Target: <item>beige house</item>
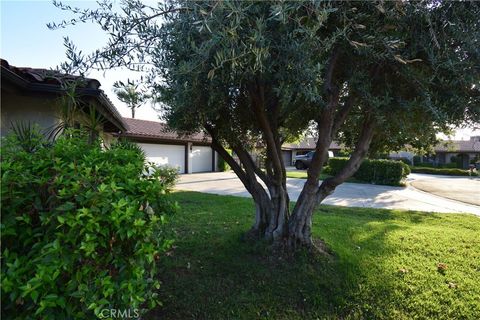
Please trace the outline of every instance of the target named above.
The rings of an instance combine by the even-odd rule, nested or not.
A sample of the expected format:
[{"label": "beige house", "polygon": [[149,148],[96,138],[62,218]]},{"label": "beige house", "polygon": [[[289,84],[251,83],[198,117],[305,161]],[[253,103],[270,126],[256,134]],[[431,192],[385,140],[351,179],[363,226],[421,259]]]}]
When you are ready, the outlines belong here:
[{"label": "beige house", "polygon": [[125,131],[126,127],[121,116],[106,95],[100,88],[100,82],[96,80],[63,74],[52,70],[14,67],[9,65],[8,61],[1,59],[1,136],[7,134],[11,129],[12,124],[19,122],[37,123],[41,129],[48,130],[53,127],[61,121],[59,106],[60,97],[65,93],[62,83],[82,80],[76,92],[82,104],[84,113],[88,114],[90,110],[88,106],[94,106],[95,110],[102,119],[102,134],[107,143],[112,139],[113,135]]},{"label": "beige house", "polygon": [[[472,161],[480,161],[480,136],[473,136],[468,140],[444,140],[439,142],[434,148],[434,153],[430,155],[420,157],[421,163],[427,163],[435,165],[442,165],[454,163],[457,164],[457,167],[467,169]],[[390,158],[395,159],[409,159],[413,164],[414,153],[406,151],[402,151],[390,154]]]},{"label": "beige house", "polygon": [[121,135],[137,143],[145,152],[148,160],[160,165],[167,165],[177,168],[179,173],[194,173],[218,171],[218,156],[211,146],[211,137],[203,133],[181,136],[176,132],[168,128],[166,124],[155,121],[151,121],[128,118],[123,118],[128,129]]},{"label": "beige house", "polygon": [[434,147],[435,154],[429,157],[426,157],[422,160],[432,162],[436,164],[448,164],[454,162],[458,163],[460,168],[461,167],[465,169],[468,168],[472,160],[476,161],[480,161],[480,136],[473,136],[468,140],[446,140],[441,142]]},{"label": "beige house", "polygon": [[9,65],[8,61],[1,59],[1,136],[5,135],[11,130],[11,126],[19,122],[26,122],[39,125],[45,132],[61,122],[62,116],[60,110],[60,98],[66,94],[62,83],[77,81],[81,83],[76,91],[81,103],[83,113],[76,114],[75,121],[79,123],[89,114],[92,106],[97,114],[101,116],[101,134],[106,146],[114,139],[118,137],[124,137],[137,143],[145,152],[147,160],[160,165],[166,165],[177,168],[180,173],[189,173],[217,171],[217,155],[211,147],[211,141],[210,137],[200,134],[188,136],[181,136],[171,130],[163,123],[122,117],[107,96],[100,88],[100,82],[95,79],[91,79],[63,74],[51,70],[16,67]]}]

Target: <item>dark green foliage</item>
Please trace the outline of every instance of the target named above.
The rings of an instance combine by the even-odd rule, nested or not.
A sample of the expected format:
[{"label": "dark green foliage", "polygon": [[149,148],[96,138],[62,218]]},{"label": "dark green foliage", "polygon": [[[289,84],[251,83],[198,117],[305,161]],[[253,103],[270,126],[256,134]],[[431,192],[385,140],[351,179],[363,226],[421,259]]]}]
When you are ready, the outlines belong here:
[{"label": "dark green foliage", "polygon": [[178,179],[179,174],[177,169],[169,166],[157,166],[152,163],[150,163],[154,171],[152,172],[157,178],[161,184],[165,189],[166,190],[172,189],[175,185]]},{"label": "dark green foliage", "polygon": [[168,200],[168,189],[157,179],[162,170],[149,176],[141,173],[150,169],[144,166],[143,156],[134,150],[117,145],[110,150],[103,150],[98,143],[89,144],[88,135],[75,131],[70,131],[58,139],[52,147],[40,146],[33,153],[19,150],[17,137],[11,136],[3,141],[1,166],[2,230],[2,317],[28,319],[94,319],[103,308],[128,309],[152,308],[159,303],[156,291],[159,287],[156,261],[172,243],[163,234],[165,216],[174,211],[175,205]]},{"label": "dark green foliage", "polygon": [[[368,159],[363,161],[358,170],[354,175],[355,178],[359,180],[375,184],[386,185],[400,185],[403,179],[407,177],[410,172],[409,166],[400,161],[372,159]],[[328,174],[335,175],[345,166],[348,161],[348,158],[331,158],[329,161],[330,173]]]},{"label": "dark green foliage", "polygon": [[453,161],[450,163],[446,163],[442,164],[438,163],[419,163],[413,167],[417,167],[436,168],[457,168],[461,169],[462,168],[462,164],[457,162],[454,158],[455,161]]},{"label": "dark green foliage", "polygon": [[[478,50],[480,5],[473,1],[229,1],[205,1],[167,0],[154,7],[136,0],[124,0],[116,8],[108,1],[101,1],[96,9],[77,9],[65,4],[55,3],[59,8],[72,12],[75,18],[49,27],[54,28],[90,21],[99,25],[108,35],[107,45],[86,55],[67,40],[66,45],[70,63],[63,66],[70,70],[94,68],[108,69],[118,67],[137,68],[146,72],[145,81],[160,104],[162,116],[172,128],[184,133],[209,132],[214,148],[223,155],[257,203],[259,209],[253,227],[267,238],[284,243],[285,238],[292,249],[297,241],[310,245],[310,222],[315,204],[319,203],[339,185],[353,175],[364,158],[402,149],[408,145],[423,152],[436,142],[436,132],[448,132],[452,126],[477,123],[480,119],[479,60]],[[317,139],[315,146],[315,155],[308,170],[308,179],[291,215],[288,211],[288,199],[281,145],[305,133],[308,128]],[[351,161],[341,176],[335,176],[318,185],[321,166],[333,139],[352,152]],[[397,183],[406,172],[399,164],[394,169],[386,165],[383,169],[373,168],[373,182]],[[247,153],[257,148],[265,149],[265,160],[255,163]],[[238,157],[239,167],[233,158],[227,156],[225,147],[231,148]],[[268,194],[259,186],[260,180],[266,185]]]},{"label": "dark green foliage", "polygon": [[[218,158],[218,169],[220,172],[224,172],[230,170],[230,167],[224,159],[220,156]],[[230,153],[228,154],[232,154],[231,150],[226,150]]]},{"label": "dark green foliage", "polygon": [[[443,168],[421,167],[411,167],[411,172],[416,173],[421,173],[430,174],[441,175],[462,176],[469,176],[471,175],[469,170],[465,170],[454,168]],[[476,172],[473,172],[474,177],[475,176],[479,174]]]},{"label": "dark green foliage", "polygon": [[404,157],[400,158],[396,158],[391,160],[400,161],[408,165],[412,165],[412,161],[408,158],[403,158]]},{"label": "dark green foliage", "polygon": [[442,164],[437,167],[441,168],[462,168],[462,164],[457,162],[452,162],[450,163]]},{"label": "dark green foliage", "polygon": [[230,167],[222,157],[219,157],[218,160],[218,169],[220,172],[224,172],[229,170],[230,168]]},{"label": "dark green foliage", "polygon": [[416,154],[413,158],[413,166],[414,164],[416,166],[420,164],[422,160],[421,156],[418,156]]},{"label": "dark green foliage", "polygon": [[42,133],[38,125],[33,124],[29,122],[21,121],[11,123],[11,131],[15,134],[16,138],[16,147],[28,153],[32,153],[44,143],[46,142]]},{"label": "dark green foliage", "polygon": [[144,150],[136,143],[129,140],[127,139],[121,138],[117,140],[110,146],[111,151],[112,150],[117,150],[115,149],[125,150],[129,150],[133,151],[142,157],[143,161],[145,161],[146,157]]}]

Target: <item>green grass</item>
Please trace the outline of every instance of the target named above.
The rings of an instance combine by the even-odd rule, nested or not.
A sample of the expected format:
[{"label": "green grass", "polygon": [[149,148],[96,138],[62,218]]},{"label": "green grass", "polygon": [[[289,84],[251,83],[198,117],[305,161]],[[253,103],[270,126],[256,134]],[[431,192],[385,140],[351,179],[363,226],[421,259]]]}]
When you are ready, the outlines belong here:
[{"label": "green grass", "polygon": [[[388,210],[348,208],[321,206],[314,218],[313,233],[315,238],[323,239],[335,253],[335,259],[299,255],[297,260],[281,261],[268,257],[266,246],[242,241],[242,235],[250,226],[253,220],[253,204],[251,199],[189,192],[180,192],[172,194],[182,208],[170,223],[176,239],[175,248],[161,262],[163,270],[160,298],[165,305],[149,315],[154,319],[411,319],[480,319],[480,218],[471,215],[437,214]],[[448,268],[443,275],[437,269],[437,263],[445,263]]]}]

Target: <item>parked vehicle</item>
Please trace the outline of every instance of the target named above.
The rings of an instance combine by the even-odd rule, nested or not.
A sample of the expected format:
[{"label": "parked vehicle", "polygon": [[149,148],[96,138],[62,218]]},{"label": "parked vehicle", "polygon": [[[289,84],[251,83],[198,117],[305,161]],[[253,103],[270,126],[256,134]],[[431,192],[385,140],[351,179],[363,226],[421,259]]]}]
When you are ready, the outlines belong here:
[{"label": "parked vehicle", "polygon": [[[295,168],[299,170],[306,169],[310,166],[312,160],[315,152],[313,151],[311,151],[304,155],[300,155],[295,157]],[[328,158],[332,157],[334,156],[332,151],[328,151]]]}]

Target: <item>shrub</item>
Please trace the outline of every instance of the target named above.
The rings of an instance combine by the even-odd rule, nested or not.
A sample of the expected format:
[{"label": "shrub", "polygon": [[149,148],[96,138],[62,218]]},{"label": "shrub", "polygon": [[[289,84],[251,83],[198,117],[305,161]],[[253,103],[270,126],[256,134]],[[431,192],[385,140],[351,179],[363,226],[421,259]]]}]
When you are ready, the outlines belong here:
[{"label": "shrub", "polygon": [[[224,172],[230,170],[230,167],[226,161],[220,156],[218,158],[218,169],[220,172]],[[231,151],[230,150],[226,150],[230,153],[231,155]]]},{"label": "shrub", "polygon": [[470,160],[470,164],[475,164],[479,162],[480,162],[480,156],[478,155],[475,156]]},{"label": "shrub", "polygon": [[454,163],[448,163],[440,165],[439,168],[459,168],[458,165],[458,163],[456,162],[452,162]]},{"label": "shrub", "polygon": [[103,150],[98,142],[90,146],[87,142],[87,136],[78,132],[71,132],[61,137],[50,147],[42,145],[32,152],[27,152],[18,147],[18,140],[13,136],[8,137],[2,144],[1,174],[2,220],[1,228],[2,254],[1,266],[2,316],[8,314],[9,318],[36,319],[88,319],[99,317],[102,309],[131,309],[152,308],[159,303],[156,291],[160,285],[157,279],[157,260],[172,242],[164,237],[164,226],[166,215],[174,211],[175,205],[168,200],[168,189],[157,179],[162,170],[153,175],[142,174],[150,168],[145,166],[143,155],[134,150],[117,146],[109,150]]},{"label": "shrub", "polygon": [[[440,168],[420,167],[412,167],[410,172],[417,173],[433,174],[440,175],[462,176],[469,176],[470,174],[469,170],[456,169],[448,168]],[[473,172],[473,175],[478,175],[478,172]]]},{"label": "shrub", "polygon": [[159,180],[161,184],[164,188],[166,190],[172,189],[175,185],[177,181],[179,176],[177,168],[172,167],[167,165],[158,166],[153,163],[149,163],[149,165],[153,169],[153,173],[155,177]]},{"label": "shrub", "polygon": [[413,165],[415,165],[415,166],[421,163],[422,159],[422,157],[417,155],[416,154],[413,158]]},{"label": "shrub", "polygon": [[408,158],[402,158],[399,160],[409,166],[410,165],[412,165],[413,164],[411,160]]},{"label": "shrub", "polygon": [[423,167],[427,167],[434,168],[437,166],[432,163],[420,163],[419,167],[420,166]]},{"label": "shrub", "polygon": [[329,175],[331,175],[332,170],[330,166],[328,164],[324,166],[322,170],[322,173]]},{"label": "shrub", "polygon": [[[378,159],[372,160],[368,159],[363,161],[356,173],[354,175],[355,178],[359,180],[375,184],[388,185],[400,185],[403,179],[407,177],[410,172],[409,166],[400,161]],[[335,175],[346,165],[348,158],[332,158],[329,160],[330,174]]]},{"label": "shrub", "polygon": [[408,178],[406,177],[411,173],[411,169],[410,166],[405,163],[402,163],[403,170],[403,174],[401,175],[403,175],[402,179]]}]

